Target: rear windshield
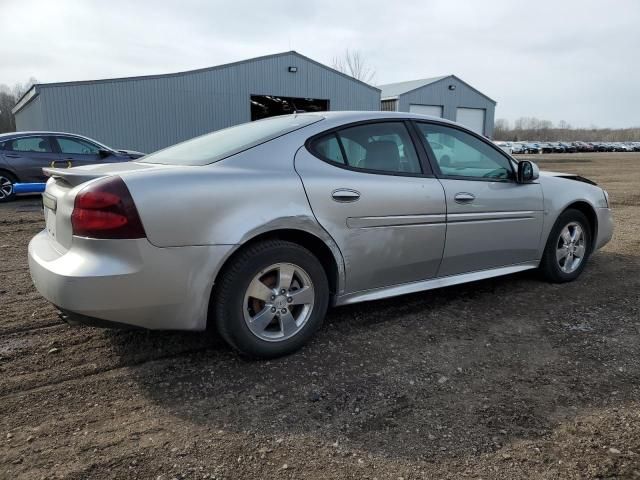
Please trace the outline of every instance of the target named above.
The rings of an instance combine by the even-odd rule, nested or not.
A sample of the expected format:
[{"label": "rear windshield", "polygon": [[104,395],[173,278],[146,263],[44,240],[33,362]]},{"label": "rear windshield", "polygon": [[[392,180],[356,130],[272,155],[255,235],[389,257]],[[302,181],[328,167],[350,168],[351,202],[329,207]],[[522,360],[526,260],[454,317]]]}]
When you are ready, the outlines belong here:
[{"label": "rear windshield", "polygon": [[286,115],[256,121],[239,125],[210,133],[175,145],[146,156],[139,161],[146,163],[199,166],[213,163],[230,156],[322,120],[323,116],[315,115]]}]

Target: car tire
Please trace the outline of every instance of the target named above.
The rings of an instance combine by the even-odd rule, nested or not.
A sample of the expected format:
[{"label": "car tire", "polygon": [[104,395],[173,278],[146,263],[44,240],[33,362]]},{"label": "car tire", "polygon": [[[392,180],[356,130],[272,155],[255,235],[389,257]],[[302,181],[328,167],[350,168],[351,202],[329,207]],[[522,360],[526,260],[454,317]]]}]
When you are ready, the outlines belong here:
[{"label": "car tire", "polygon": [[16,177],[9,173],[4,171],[0,171],[0,203],[11,201],[15,198],[15,191],[13,186],[17,181]]},{"label": "car tire", "polygon": [[554,283],[561,283],[573,281],[579,276],[585,267],[591,252],[592,239],[590,223],[584,213],[575,209],[567,209],[557,219],[548,237],[540,266],[540,271],[547,280]]},{"label": "car tire", "polygon": [[213,293],[210,311],[220,334],[226,342],[243,355],[254,358],[274,358],[292,353],[307,343],[323,322],[329,303],[329,288],[326,273],[321,263],[309,250],[295,243],[279,240],[267,240],[250,246],[239,252],[221,272]]}]

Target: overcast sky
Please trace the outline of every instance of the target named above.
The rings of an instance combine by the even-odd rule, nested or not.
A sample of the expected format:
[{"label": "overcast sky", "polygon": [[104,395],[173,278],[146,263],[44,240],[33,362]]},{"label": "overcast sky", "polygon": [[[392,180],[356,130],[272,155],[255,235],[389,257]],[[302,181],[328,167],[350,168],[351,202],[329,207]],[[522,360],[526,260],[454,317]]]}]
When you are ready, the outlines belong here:
[{"label": "overcast sky", "polygon": [[293,49],[327,65],[347,47],[359,51],[377,72],[375,83],[379,84],[454,73],[498,102],[495,118],[514,119],[523,115],[556,121],[565,120],[575,126],[624,127],[640,125],[640,0],[471,0],[341,1],[325,0],[232,1],[90,0],[0,0],[0,83],[24,82],[33,75],[41,82],[49,82],[166,73],[210,66]]}]

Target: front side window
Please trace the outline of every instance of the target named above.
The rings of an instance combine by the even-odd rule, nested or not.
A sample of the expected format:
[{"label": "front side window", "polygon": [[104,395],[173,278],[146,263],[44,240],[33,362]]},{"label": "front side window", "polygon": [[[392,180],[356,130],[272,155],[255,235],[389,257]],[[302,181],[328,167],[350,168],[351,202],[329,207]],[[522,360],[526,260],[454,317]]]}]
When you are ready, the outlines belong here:
[{"label": "front side window", "polygon": [[11,140],[7,142],[8,149],[17,152],[51,153],[52,152],[50,144],[47,138],[43,137],[37,137],[25,137]]},{"label": "front side window", "polygon": [[86,141],[79,139],[67,137],[57,137],[56,139],[60,148],[60,151],[65,154],[90,154],[94,155],[99,153],[99,147]]},{"label": "front side window", "polygon": [[255,121],[216,131],[175,145],[146,156],[139,161],[146,163],[177,165],[200,166],[213,163],[286,134],[323,120],[323,116],[308,114],[306,115],[287,115]]},{"label": "front side window", "polygon": [[509,160],[488,144],[472,135],[461,130],[441,125],[422,123],[417,123],[418,129],[433,153],[442,175],[454,177],[467,177],[493,179],[513,179],[513,171]]},{"label": "front side window", "polygon": [[311,148],[314,153],[324,159],[335,163],[357,169],[400,174],[418,174],[422,171],[418,157],[410,136],[403,122],[382,122],[371,123],[345,128],[318,139],[312,143]]}]

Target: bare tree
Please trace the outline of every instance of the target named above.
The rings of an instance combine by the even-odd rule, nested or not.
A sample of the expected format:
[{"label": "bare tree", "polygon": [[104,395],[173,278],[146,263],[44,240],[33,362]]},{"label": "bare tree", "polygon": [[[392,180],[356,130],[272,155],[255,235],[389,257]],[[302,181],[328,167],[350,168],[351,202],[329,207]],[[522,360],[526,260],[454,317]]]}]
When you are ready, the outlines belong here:
[{"label": "bare tree", "polygon": [[353,51],[346,49],[343,55],[334,57],[332,63],[332,67],[337,70],[365,83],[372,83],[375,77],[376,73],[375,69],[368,64],[359,51]]},{"label": "bare tree", "polygon": [[33,85],[38,83],[38,80],[34,77],[30,77],[28,81],[24,83],[16,83],[12,89],[12,93],[15,98],[16,102],[30,89]]},{"label": "bare tree", "polygon": [[15,125],[14,118],[11,111],[15,104],[15,99],[9,88],[5,85],[0,85],[0,133],[15,131]]},{"label": "bare tree", "polygon": [[536,141],[640,141],[640,128],[609,129],[592,126],[588,128],[573,128],[568,122],[561,120],[555,129],[552,121],[546,120],[541,120],[534,117],[520,117],[514,121],[514,129],[509,128],[509,122],[503,119],[497,119],[495,125],[494,138],[498,140],[521,141],[525,140]]},{"label": "bare tree", "polygon": [[5,84],[0,84],[0,133],[15,131],[15,119],[12,113],[13,108],[21,97],[35,84],[39,81],[32,76],[26,83],[17,83],[12,87],[10,87]]}]

